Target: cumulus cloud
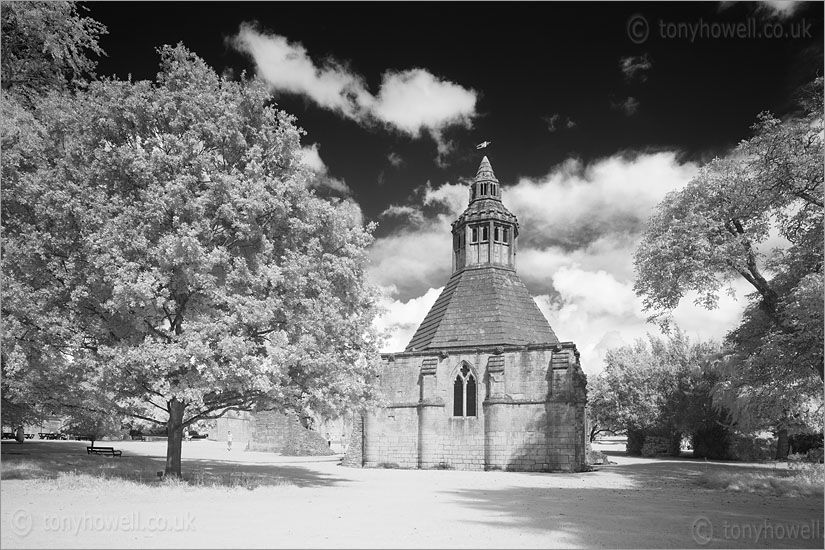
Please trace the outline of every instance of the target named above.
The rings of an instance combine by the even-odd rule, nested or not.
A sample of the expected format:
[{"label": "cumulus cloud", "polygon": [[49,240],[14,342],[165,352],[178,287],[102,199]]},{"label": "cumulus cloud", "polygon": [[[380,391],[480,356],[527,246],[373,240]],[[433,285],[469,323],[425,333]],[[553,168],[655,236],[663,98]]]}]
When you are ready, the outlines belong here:
[{"label": "cumulus cloud", "polygon": [[623,74],[628,82],[637,79],[643,82],[647,79],[646,71],[650,70],[652,67],[652,63],[647,54],[640,56],[629,56],[620,58],[619,64]]},{"label": "cumulus cloud", "polygon": [[310,180],[310,186],[318,188],[329,188],[347,196],[351,195],[351,190],[344,181],[330,176],[326,165],[321,158],[318,144],[313,144],[301,148],[301,161],[306,166],[314,173],[315,177]]},{"label": "cumulus cloud", "polygon": [[377,95],[370,92],[363,77],[338,61],[329,60],[317,65],[302,44],[290,42],[281,35],[263,33],[250,24],[242,24],[238,33],[231,42],[235,48],[250,55],[256,63],[258,72],[274,91],[296,94],[309,98],[322,108],[335,112],[360,124],[372,126],[379,124],[415,138],[425,133],[435,140],[441,156],[450,150],[450,143],[444,136],[444,131],[451,126],[471,127],[476,111],[477,93],[460,85],[438,77],[421,68],[384,72]]},{"label": "cumulus cloud", "polygon": [[536,293],[555,293],[550,275],[562,267],[575,265],[587,270],[594,271],[605,270],[622,280],[630,280],[633,276],[633,252],[638,242],[638,234],[626,233],[620,233],[602,236],[583,247],[572,249],[557,246],[537,247],[519,243],[520,247],[517,263],[517,268],[524,283]]},{"label": "cumulus cloud", "polygon": [[[557,296],[538,295],[536,301],[561,341],[574,341],[581,354],[583,367],[586,373],[597,373],[603,369],[606,352],[612,348],[633,343],[638,338],[644,338],[648,333],[660,335],[658,327],[647,323],[640,299],[634,293],[632,280],[623,281],[606,272],[600,271],[595,272],[573,267],[561,269],[552,279],[559,291]],[[693,340],[721,340],[730,329],[737,325],[746,304],[742,297],[751,290],[746,281],[738,281],[734,287],[737,298],[725,295],[720,300],[719,309],[707,310],[693,304],[695,294],[689,294],[674,312],[674,322]]]},{"label": "cumulus cloud", "polygon": [[627,155],[615,155],[587,165],[576,159],[570,159],[554,168],[549,174],[540,178],[521,178],[515,186],[503,188],[503,199],[508,208],[518,216],[521,226],[520,245],[539,250],[555,246],[568,251],[584,248],[602,238],[622,239],[624,235],[636,235],[642,230],[647,219],[667,192],[684,186],[699,168],[693,163],[680,163],[675,152],[660,152],[651,154]]},{"label": "cumulus cloud", "polygon": [[565,266],[556,271],[552,277],[554,287],[565,301],[574,302],[577,307],[595,315],[618,316],[628,315],[640,310],[641,302],[630,286],[617,280],[613,275],[602,270],[594,271],[588,271],[573,267]]},{"label": "cumulus cloud", "polygon": [[758,3],[758,9],[763,12],[778,18],[783,19],[791,17],[800,6],[800,2],[791,0],[764,0]]},{"label": "cumulus cloud", "polygon": [[403,159],[399,153],[392,152],[387,155],[387,159],[390,165],[394,167],[400,167],[403,163]]},{"label": "cumulus cloud", "polygon": [[[588,164],[575,159],[563,162],[541,178],[522,178],[514,185],[503,184],[503,202],[519,219],[520,226],[517,271],[560,339],[577,343],[586,372],[599,372],[606,350],[658,331],[656,326],[647,323],[640,299],[633,292],[634,275],[633,256],[648,218],[667,192],[684,187],[698,170],[697,164],[680,162],[675,151],[646,154],[616,155]],[[401,351],[421,322],[451,273],[450,223],[461,213],[468,203],[467,185],[453,184],[432,186],[429,182],[420,188],[414,203],[399,205],[392,210],[410,220],[390,235],[377,239],[371,251],[370,277],[385,289],[383,303],[392,313],[384,317],[380,325],[393,333],[384,351]],[[733,286],[739,301],[722,295],[719,309],[710,312],[694,305],[689,295],[674,313],[674,321],[693,338],[720,339],[737,324],[746,302],[742,297],[751,290],[743,281]]]},{"label": "cumulus cloud", "polygon": [[568,117],[564,117],[558,113],[553,114],[548,116],[542,117],[542,119],[547,125],[549,133],[552,133],[562,129],[570,129],[576,126],[576,123]]},{"label": "cumulus cloud", "polygon": [[627,116],[631,116],[635,114],[638,110],[639,104],[638,100],[631,96],[619,101],[611,100],[610,104],[613,109],[622,111]]},{"label": "cumulus cloud", "polygon": [[475,113],[476,93],[456,84],[439,79],[423,69],[413,69],[405,71],[384,74],[380,90],[373,105],[373,114],[379,119],[386,122],[412,136],[418,136],[423,130],[440,130],[447,126],[454,125],[469,126],[472,117]]},{"label": "cumulus cloud", "polygon": [[[793,15],[801,5],[801,2],[794,0],[763,0],[756,2],[749,2],[748,5],[753,6],[756,12],[771,18],[782,19],[787,19],[793,16]],[[724,1],[719,4],[719,10],[725,10],[738,2],[733,1]]]},{"label": "cumulus cloud", "polygon": [[450,224],[458,215],[464,211],[468,204],[469,200],[469,189],[467,185],[461,184],[445,184],[437,188],[433,188],[430,182],[426,183],[424,191],[424,205],[429,206],[441,207],[442,218]]},{"label": "cumulus cloud", "polygon": [[419,208],[406,205],[391,205],[384,210],[379,216],[382,218],[406,218],[411,225],[416,226],[423,224],[424,220],[423,214]]},{"label": "cumulus cloud", "polygon": [[301,152],[301,159],[303,163],[313,171],[317,173],[327,173],[327,168],[320,156],[318,144],[313,144],[309,146],[302,147]]},{"label": "cumulus cloud", "polygon": [[467,205],[469,196],[467,186],[459,184],[445,184],[434,189],[428,181],[418,191],[416,204],[389,206],[381,215],[385,217],[405,218],[406,222],[389,235],[376,239],[370,250],[370,265],[368,272],[372,281],[380,287],[393,289],[393,296],[405,300],[419,296],[433,286],[445,283],[451,272],[452,253],[451,224]]},{"label": "cumulus cloud", "polygon": [[379,331],[386,335],[386,339],[380,352],[402,352],[411,339],[420,324],[444,288],[429,288],[424,295],[405,301],[391,298],[396,290],[391,287],[383,289],[385,293],[379,302],[379,306],[383,309],[383,313],[377,317],[374,324]]},{"label": "cumulus cloud", "polygon": [[451,238],[448,226],[436,220],[433,224],[401,229],[387,236],[376,239],[370,250],[370,264],[368,272],[372,281],[380,286],[387,286],[395,285],[397,296],[405,300],[421,295],[434,285],[444,284],[450,275],[451,263]]}]

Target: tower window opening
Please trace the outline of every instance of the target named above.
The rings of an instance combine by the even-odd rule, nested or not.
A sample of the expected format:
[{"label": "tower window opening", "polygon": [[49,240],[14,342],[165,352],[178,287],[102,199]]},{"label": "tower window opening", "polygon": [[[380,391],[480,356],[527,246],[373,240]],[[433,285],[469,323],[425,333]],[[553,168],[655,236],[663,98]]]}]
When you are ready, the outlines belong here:
[{"label": "tower window opening", "polygon": [[494,230],[494,236],[495,242],[508,243],[509,241],[509,228],[505,226],[496,224]]},{"label": "tower window opening", "polygon": [[475,378],[469,367],[465,364],[457,375],[454,381],[454,399],[453,416],[460,417],[477,417],[477,387]]},{"label": "tower window opening", "polygon": [[488,242],[489,240],[489,228],[487,225],[483,225],[481,229],[482,229],[481,233],[481,242]]},{"label": "tower window opening", "polygon": [[476,227],[472,227],[471,230],[471,243],[477,243],[478,241],[478,228]]}]

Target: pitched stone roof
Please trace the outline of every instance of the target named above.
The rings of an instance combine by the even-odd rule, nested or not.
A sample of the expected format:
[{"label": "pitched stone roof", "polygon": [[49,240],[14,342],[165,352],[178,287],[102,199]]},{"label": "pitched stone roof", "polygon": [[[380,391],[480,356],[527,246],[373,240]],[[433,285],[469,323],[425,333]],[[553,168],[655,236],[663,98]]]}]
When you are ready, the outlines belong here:
[{"label": "pitched stone roof", "polygon": [[460,270],[454,273],[406,348],[406,351],[489,345],[555,344],[559,342],[552,329],[526,288],[514,270],[495,266],[485,266]]}]

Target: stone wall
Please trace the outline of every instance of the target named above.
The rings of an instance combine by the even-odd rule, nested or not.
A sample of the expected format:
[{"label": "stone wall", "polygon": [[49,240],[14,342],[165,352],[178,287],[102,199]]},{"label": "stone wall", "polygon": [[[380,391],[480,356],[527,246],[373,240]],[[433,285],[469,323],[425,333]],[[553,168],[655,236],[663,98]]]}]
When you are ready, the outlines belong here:
[{"label": "stone wall", "polygon": [[641,454],[644,457],[653,457],[668,456],[669,452],[669,438],[660,436],[647,436],[642,447]]},{"label": "stone wall", "polygon": [[[585,424],[586,380],[581,370],[575,346],[569,343],[557,346],[499,347],[453,350],[449,353],[407,353],[385,356],[381,376],[381,383],[388,405],[365,416],[362,462],[368,466],[416,468],[443,468],[469,470],[497,469],[525,471],[576,471],[586,468]],[[477,382],[477,416],[453,417],[453,381],[464,364],[470,368]]]},{"label": "stone wall", "polygon": [[209,440],[226,441],[227,432],[231,430],[233,438],[233,449],[274,452],[289,456],[321,456],[334,454],[324,436],[317,432],[303,427],[295,414],[285,414],[276,412],[240,413],[230,411],[227,415],[215,421],[215,428],[209,431]]},{"label": "stone wall", "polygon": [[356,415],[353,417],[352,428],[347,446],[345,455],[342,462],[343,466],[355,467],[360,468],[363,464],[363,424],[364,420],[362,415]]},{"label": "stone wall", "polygon": [[[372,415],[367,420],[366,425],[367,429],[373,426],[380,426],[379,438],[375,442],[375,450],[378,454],[380,464],[390,466],[413,468],[417,467],[418,453],[418,412],[416,407],[404,406],[387,408],[380,412]],[[377,422],[372,421],[375,416]]]},{"label": "stone wall", "polygon": [[324,436],[319,433],[302,426],[296,415],[273,412],[263,412],[252,415],[251,430],[252,437],[249,448],[253,450],[276,452],[289,456],[321,456],[334,454]]},{"label": "stone wall", "polygon": [[246,412],[229,411],[223,417],[216,419],[214,428],[210,428],[208,432],[208,439],[216,441],[226,441],[228,432],[232,431],[233,449],[238,449],[243,450],[248,448],[252,437],[250,422],[250,414]]}]

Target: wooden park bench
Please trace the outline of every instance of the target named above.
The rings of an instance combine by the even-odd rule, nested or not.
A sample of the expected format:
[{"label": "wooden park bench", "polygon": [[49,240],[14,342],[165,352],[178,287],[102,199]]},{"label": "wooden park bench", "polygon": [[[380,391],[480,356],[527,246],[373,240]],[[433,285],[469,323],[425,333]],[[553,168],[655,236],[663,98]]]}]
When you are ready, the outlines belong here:
[{"label": "wooden park bench", "polygon": [[122,457],[122,450],[117,450],[112,447],[99,447],[87,446],[87,454],[100,454],[104,455]]}]

